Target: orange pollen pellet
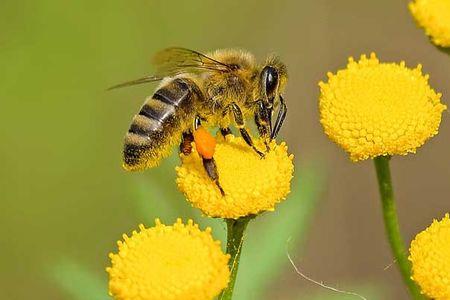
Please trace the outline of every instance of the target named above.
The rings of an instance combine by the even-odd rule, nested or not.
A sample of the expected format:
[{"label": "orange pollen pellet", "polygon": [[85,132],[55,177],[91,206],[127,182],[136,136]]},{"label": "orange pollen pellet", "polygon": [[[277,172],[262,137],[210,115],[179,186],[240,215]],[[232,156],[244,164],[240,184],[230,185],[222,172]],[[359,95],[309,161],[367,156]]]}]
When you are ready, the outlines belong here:
[{"label": "orange pollen pellet", "polygon": [[209,132],[209,131],[202,127],[199,127],[193,134],[196,147],[198,153],[204,158],[209,159],[213,158],[213,157],[215,150],[216,144],[216,140]]}]

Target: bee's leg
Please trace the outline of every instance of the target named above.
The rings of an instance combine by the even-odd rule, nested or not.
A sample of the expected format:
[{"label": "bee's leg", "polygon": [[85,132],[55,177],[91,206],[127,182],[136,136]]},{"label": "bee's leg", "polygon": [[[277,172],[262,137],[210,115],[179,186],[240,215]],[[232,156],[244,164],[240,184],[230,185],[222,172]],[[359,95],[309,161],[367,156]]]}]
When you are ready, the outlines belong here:
[{"label": "bee's leg", "polygon": [[270,149],[269,144],[271,131],[272,131],[271,121],[272,109],[267,107],[262,100],[258,100],[257,102],[256,100],[257,109],[256,109],[254,117],[255,121],[260,137],[263,138],[264,142],[266,146],[267,153]]},{"label": "bee's leg", "polygon": [[275,125],[272,131],[271,132],[271,139],[275,139],[278,134],[285,119],[287,112],[287,107],[282,96],[280,94],[280,106],[275,124]]},{"label": "bee's leg", "polygon": [[237,104],[233,102],[230,105],[231,110],[233,113],[234,118],[236,125],[239,130],[241,135],[247,144],[263,159],[265,155],[255,147],[252,139],[248,131],[245,127],[245,124],[242,112],[240,108]]},{"label": "bee's leg", "polygon": [[213,181],[216,185],[220,191],[223,197],[225,194],[225,193],[221,186],[219,182],[219,176],[217,171],[217,167],[214,158],[209,159],[202,157],[203,161],[203,165],[208,175]]},{"label": "bee's leg", "polygon": [[[202,158],[204,168],[207,174],[216,185],[223,196],[225,195],[224,191],[221,186],[219,182],[219,177],[217,169],[216,163],[213,157],[209,158],[204,157],[199,153]],[[197,115],[194,121],[194,130],[197,130],[201,125],[201,118]],[[191,133],[193,141],[195,139],[194,138],[192,134]]]},{"label": "bee's leg", "polygon": [[193,134],[192,134],[191,130],[187,130],[189,131],[183,132],[182,136],[182,140],[180,144],[180,152],[184,154],[185,155],[189,155],[192,151],[192,143],[194,140]]},{"label": "bee's leg", "polygon": [[201,125],[201,121],[202,121],[201,117],[197,115],[194,120],[193,127],[194,131],[198,129]]},{"label": "bee's leg", "polygon": [[228,127],[223,127],[225,128],[220,128],[220,131],[223,137],[225,137],[230,134],[232,134],[231,129]]}]

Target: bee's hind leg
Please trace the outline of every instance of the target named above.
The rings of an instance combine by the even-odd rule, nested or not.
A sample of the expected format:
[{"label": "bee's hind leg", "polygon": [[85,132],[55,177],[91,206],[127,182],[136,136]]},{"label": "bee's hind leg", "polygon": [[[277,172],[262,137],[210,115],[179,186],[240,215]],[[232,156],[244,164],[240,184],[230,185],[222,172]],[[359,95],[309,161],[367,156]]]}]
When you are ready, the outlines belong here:
[{"label": "bee's hind leg", "polygon": [[225,193],[219,182],[219,176],[217,171],[217,167],[214,158],[209,159],[202,157],[203,163],[203,165],[208,175],[213,181],[216,185],[220,191],[223,197],[225,194]]},{"label": "bee's hind leg", "polygon": [[181,153],[182,153],[185,155],[189,155],[192,151],[192,142],[194,141],[194,137],[190,129],[189,131],[183,132],[182,136],[182,140],[179,147]]},{"label": "bee's hind leg", "polygon": [[[219,182],[219,177],[215,160],[214,159],[210,153],[209,155],[211,156],[205,157],[206,155],[199,152],[199,154],[202,158],[204,168],[208,176],[216,185],[221,193],[222,197],[223,195],[224,197],[225,193]],[[195,131],[198,130],[201,125],[201,120],[199,116],[197,116],[194,121],[194,126],[193,126]],[[194,136],[191,132],[188,138],[192,137],[192,141],[190,143],[194,140]],[[196,143],[202,143],[205,141],[201,140],[195,140]],[[183,133],[183,140],[185,136]],[[192,146],[191,149],[192,151]]]}]

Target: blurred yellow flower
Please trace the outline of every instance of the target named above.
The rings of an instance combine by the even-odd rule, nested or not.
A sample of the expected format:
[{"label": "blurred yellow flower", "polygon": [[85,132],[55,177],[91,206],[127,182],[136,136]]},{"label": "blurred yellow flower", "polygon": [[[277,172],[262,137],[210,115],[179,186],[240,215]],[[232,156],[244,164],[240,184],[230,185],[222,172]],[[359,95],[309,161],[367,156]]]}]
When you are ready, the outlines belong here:
[{"label": "blurred yellow flower", "polygon": [[430,36],[434,44],[443,47],[450,47],[450,0],[416,0],[409,3],[409,8],[418,25],[424,28],[427,35]]},{"label": "blurred yellow flower", "polygon": [[441,114],[447,107],[440,102],[441,94],[434,91],[428,84],[429,75],[423,75],[419,64],[415,69],[406,68],[404,63],[380,63],[373,52],[368,59],[364,54],[357,63],[351,56],[346,69],[338,71],[337,74],[328,73],[328,83],[320,82],[320,96],[319,105],[321,122],[327,135],[350,154],[352,160],[357,161],[384,155],[388,155],[413,153],[431,137],[437,134],[441,119]]},{"label": "blurred yellow flower", "polygon": [[223,254],[219,241],[214,241],[209,227],[203,232],[190,219],[186,225],[179,218],[173,226],[163,225],[157,218],[155,227],[147,228],[140,224],[140,232],[134,231],[131,237],[123,236],[124,241],[118,241],[119,253],[110,255],[112,266],[106,269],[109,274],[109,291],[115,300],[209,300],[218,295],[221,290],[227,286],[230,274],[228,266],[229,255]]},{"label": "blurred yellow flower", "polygon": [[431,226],[417,235],[415,239],[411,243],[409,260],[412,262],[412,278],[421,288],[423,293],[429,297],[436,300],[450,300],[450,221],[449,214],[446,214],[444,218],[440,221],[434,220]]},{"label": "blurred yellow flower", "polygon": [[[230,218],[236,219],[240,217],[256,214],[265,211],[273,211],[276,204],[285,199],[290,190],[290,183],[293,172],[293,155],[288,155],[286,143],[277,145],[275,141],[271,142],[269,151],[263,160],[258,156],[253,149],[246,144],[242,138],[229,135],[225,139],[219,136],[214,156],[217,166],[220,184],[226,195],[222,196],[216,185],[207,175],[202,164],[202,160],[195,150],[188,156],[181,155],[182,165],[177,168],[177,185],[193,206],[199,208],[205,214],[211,217]],[[263,142],[259,140],[255,143],[260,149],[264,149]]]}]

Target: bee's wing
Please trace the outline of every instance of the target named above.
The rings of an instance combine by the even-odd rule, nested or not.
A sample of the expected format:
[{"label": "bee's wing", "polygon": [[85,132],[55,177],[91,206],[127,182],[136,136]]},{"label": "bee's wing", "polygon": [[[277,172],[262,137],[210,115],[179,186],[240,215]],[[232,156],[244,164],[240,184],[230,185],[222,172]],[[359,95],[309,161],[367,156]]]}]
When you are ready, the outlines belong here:
[{"label": "bee's wing", "polygon": [[215,71],[222,72],[232,70],[234,67],[216,60],[196,51],[178,47],[170,47],[156,53],[151,62],[156,66],[156,75],[152,75],[143,77],[142,78],[126,82],[108,88],[108,90],[151,82],[162,80],[165,77],[170,76],[174,76],[181,73],[199,73],[207,71]]},{"label": "bee's wing", "polygon": [[156,74],[159,76],[172,76],[181,73],[190,72],[197,73],[207,71],[228,71],[233,69],[233,67],[224,63],[209,57],[199,52],[185,48],[175,47],[171,47],[158,52],[153,58],[152,62],[157,68]]}]

